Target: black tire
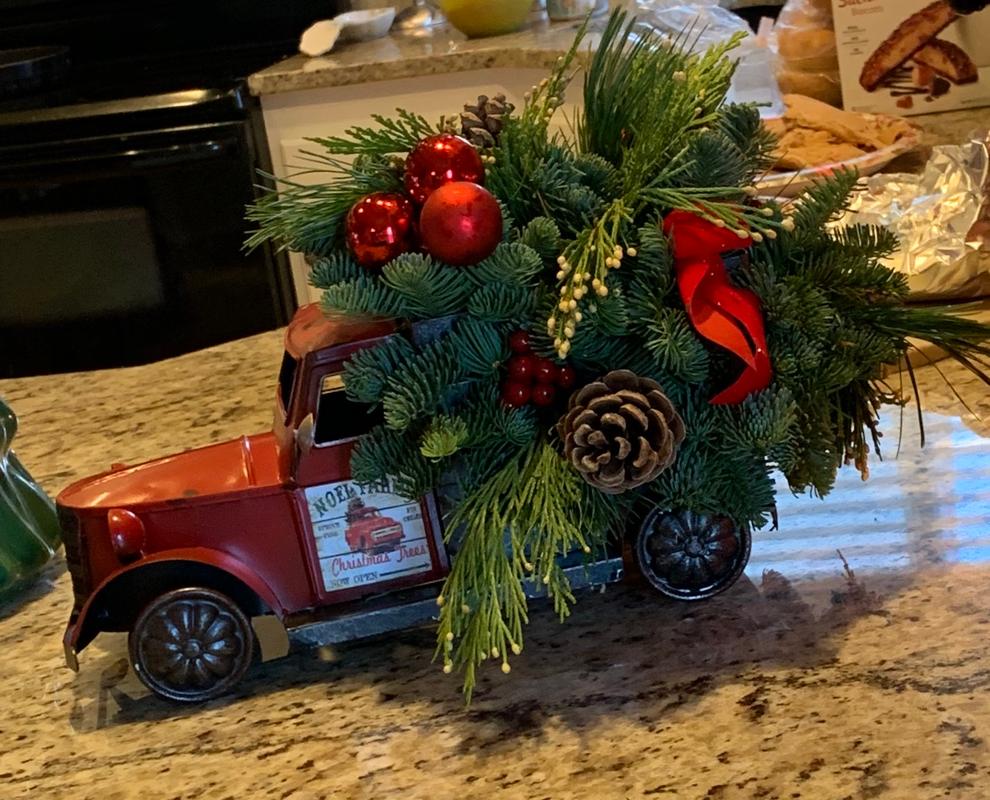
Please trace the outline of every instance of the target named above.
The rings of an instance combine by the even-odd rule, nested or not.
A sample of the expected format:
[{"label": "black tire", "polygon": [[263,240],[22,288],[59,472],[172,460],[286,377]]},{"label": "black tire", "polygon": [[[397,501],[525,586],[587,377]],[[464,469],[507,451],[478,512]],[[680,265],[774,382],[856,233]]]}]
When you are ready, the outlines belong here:
[{"label": "black tire", "polygon": [[729,588],[741,575],[750,557],[751,537],[748,527],[741,527],[725,516],[697,514],[693,512],[654,509],[645,518],[637,534],[634,548],[637,563],[643,575],[653,588],[664,595],[678,600],[693,601],[707,599]]},{"label": "black tire", "polygon": [[131,665],[140,680],[155,694],[174,701],[192,703],[205,701],[223,695],[239,682],[253,661],[255,650],[254,634],[248,618],[238,605],[227,595],[209,588],[191,587],[166,592],[152,600],[139,615],[129,634],[129,652]]}]

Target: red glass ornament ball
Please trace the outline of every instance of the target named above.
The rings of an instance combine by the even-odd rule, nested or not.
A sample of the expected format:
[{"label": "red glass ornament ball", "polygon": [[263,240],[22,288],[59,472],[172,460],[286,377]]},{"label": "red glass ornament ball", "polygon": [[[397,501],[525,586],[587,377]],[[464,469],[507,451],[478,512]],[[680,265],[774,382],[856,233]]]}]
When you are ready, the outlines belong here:
[{"label": "red glass ornament ball", "polygon": [[414,248],[414,208],[408,199],[399,194],[379,192],[367,195],[358,201],[350,210],[345,221],[345,236],[348,246],[357,262],[365,268],[373,269],[382,266],[397,256]]},{"label": "red glass ornament ball", "polygon": [[565,390],[572,388],[576,382],[576,372],[572,366],[565,365],[558,368],[555,382],[558,387]]},{"label": "red glass ornament ball", "polygon": [[502,239],[503,223],[501,210],[494,196],[480,185],[467,182],[453,182],[440,187],[432,193],[422,208],[419,227],[420,239],[426,251],[435,258],[447,264],[459,266],[476,264],[490,255]]},{"label": "red glass ornament ball", "polygon": [[484,167],[479,153],[465,138],[451,134],[438,134],[422,140],[408,155],[405,166],[404,184],[406,192],[416,203],[421,204],[439,187],[450,182],[466,181],[481,184],[484,180]]},{"label": "red glass ornament ball", "polygon": [[524,383],[510,380],[502,386],[501,395],[502,402],[507,406],[514,408],[519,408],[526,405],[530,401],[531,393],[530,386]]},{"label": "red glass ornament ball", "polygon": [[508,372],[511,379],[520,382],[532,382],[534,375],[537,359],[531,355],[525,354],[520,354],[511,358],[508,363]]},{"label": "red glass ornament ball", "polygon": [[550,405],[554,402],[556,395],[556,387],[550,384],[537,384],[532,390],[530,398],[533,405],[540,407],[545,407]]},{"label": "red glass ornament ball", "polygon": [[534,374],[535,379],[539,384],[553,385],[557,379],[558,369],[552,360],[547,358],[539,358],[536,364]]},{"label": "red glass ornament ball", "polygon": [[530,353],[532,348],[531,338],[528,332],[524,330],[517,330],[510,335],[509,340],[510,349],[515,353]]}]

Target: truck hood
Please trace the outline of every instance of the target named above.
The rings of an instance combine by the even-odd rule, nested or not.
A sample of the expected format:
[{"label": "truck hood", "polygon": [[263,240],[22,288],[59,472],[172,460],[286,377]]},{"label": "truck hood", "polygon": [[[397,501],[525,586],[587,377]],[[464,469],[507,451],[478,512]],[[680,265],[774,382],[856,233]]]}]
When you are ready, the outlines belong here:
[{"label": "truck hood", "polygon": [[278,485],[283,482],[280,466],[279,449],[274,433],[264,433],[192,450],[133,466],[117,467],[108,472],[78,481],[62,491],[58,498],[59,504],[72,508],[96,508],[129,507],[149,503],[222,494],[250,488]]}]

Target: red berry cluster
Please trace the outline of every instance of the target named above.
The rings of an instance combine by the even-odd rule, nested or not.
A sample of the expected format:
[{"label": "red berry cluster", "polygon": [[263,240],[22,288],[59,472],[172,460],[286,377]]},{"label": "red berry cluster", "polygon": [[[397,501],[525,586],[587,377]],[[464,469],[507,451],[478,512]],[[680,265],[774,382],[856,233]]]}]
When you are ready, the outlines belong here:
[{"label": "red berry cluster", "polygon": [[556,398],[558,389],[565,390],[572,388],[576,381],[576,373],[570,365],[557,366],[551,359],[538,356],[533,352],[529,334],[524,331],[516,331],[509,338],[510,347],[514,354],[507,363],[508,376],[502,387],[501,394],[502,402],[509,407],[517,408],[530,404],[540,407],[550,406]]}]

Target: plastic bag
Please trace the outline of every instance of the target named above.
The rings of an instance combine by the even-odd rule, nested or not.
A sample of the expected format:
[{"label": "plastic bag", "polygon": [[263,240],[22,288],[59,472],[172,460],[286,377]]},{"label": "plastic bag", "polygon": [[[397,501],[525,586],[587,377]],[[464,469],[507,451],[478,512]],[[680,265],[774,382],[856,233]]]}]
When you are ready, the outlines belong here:
[{"label": "plastic bag", "polygon": [[774,29],[777,53],[777,80],[783,93],[803,94],[837,106],[841,106],[841,91],[835,33],[830,0],[788,0],[781,11]]},{"label": "plastic bag", "polygon": [[691,40],[698,39],[693,48],[699,52],[706,50],[709,46],[723,42],[734,34],[740,32],[750,34],[750,28],[743,19],[718,5],[716,0],[636,0],[636,14],[640,21],[673,36],[680,35],[685,31],[691,31]]},{"label": "plastic bag", "polygon": [[637,0],[636,11],[639,22],[673,36],[683,36],[686,32],[695,52],[702,52],[711,46],[722,43],[735,34],[744,33],[745,37],[733,55],[739,62],[727,96],[729,102],[743,103],[750,102],[759,103],[761,115],[765,117],[780,116],[784,111],[773,68],[773,55],[763,37],[754,36],[745,20],[720,6],[715,0]]}]

